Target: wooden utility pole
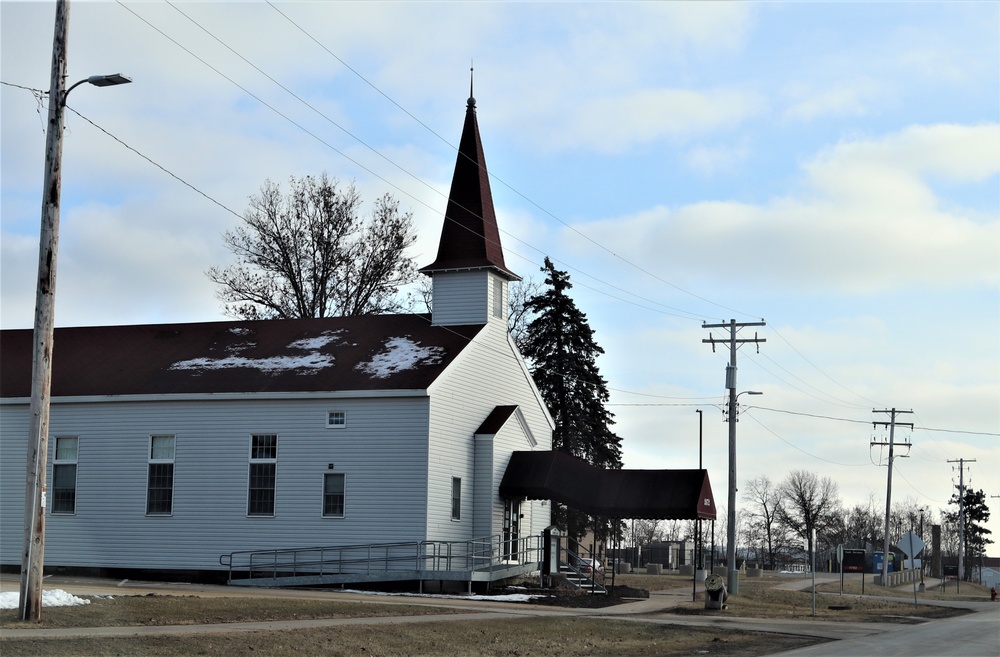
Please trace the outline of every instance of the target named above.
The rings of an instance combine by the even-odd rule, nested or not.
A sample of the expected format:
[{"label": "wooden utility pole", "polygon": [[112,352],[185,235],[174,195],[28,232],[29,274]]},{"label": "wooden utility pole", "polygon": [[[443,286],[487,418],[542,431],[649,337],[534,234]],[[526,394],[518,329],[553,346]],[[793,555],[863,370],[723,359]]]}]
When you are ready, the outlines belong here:
[{"label": "wooden utility pole", "polygon": [[29,433],[27,446],[24,530],[19,607],[20,620],[40,621],[41,617],[41,586],[44,556],[45,511],[45,492],[54,327],[54,311],[59,215],[60,210],[62,137],[67,66],[67,42],[69,9],[67,0],[58,0],[56,6],[46,142],[46,151],[41,214],[41,226],[34,331],[34,341]]},{"label": "wooden utility pole", "polygon": [[964,577],[964,554],[965,550],[964,541],[965,526],[964,515],[964,498],[965,494],[964,485],[964,471],[965,463],[977,462],[975,459],[960,459],[949,460],[948,463],[959,463],[960,476],[959,479],[959,514],[958,518],[959,530],[958,572],[958,578],[956,584],[956,592],[960,591],[960,582]]},{"label": "wooden utility pole", "polygon": [[[910,413],[914,411],[903,411],[893,408],[889,410],[872,410],[876,413],[890,413],[890,422],[873,422],[873,426],[889,426],[889,440],[888,444],[889,450],[886,502],[884,542],[882,569],[882,586],[888,586],[889,547],[890,543],[889,537],[891,508],[891,489],[894,454],[894,430],[897,425],[903,425],[913,427],[913,423],[896,423],[896,414]],[[871,445],[885,445],[885,443],[872,441]]]},{"label": "wooden utility pole", "polygon": [[[728,415],[729,429],[729,467],[727,525],[727,543],[728,593],[734,595],[739,593],[739,578],[736,562],[736,494],[737,490],[736,449],[737,395],[736,388],[736,355],[738,346],[750,342],[758,344],[767,340],[758,337],[739,339],[736,336],[739,329],[748,326],[765,326],[765,322],[738,323],[732,318],[728,323],[718,324],[703,324],[703,328],[729,328],[729,335],[728,339],[715,339],[710,332],[710,337],[701,341],[705,343],[711,343],[714,352],[715,344],[728,344],[730,351],[730,363],[726,369],[726,386],[729,392],[729,411]],[[747,391],[751,394],[762,394],[758,392]]]}]

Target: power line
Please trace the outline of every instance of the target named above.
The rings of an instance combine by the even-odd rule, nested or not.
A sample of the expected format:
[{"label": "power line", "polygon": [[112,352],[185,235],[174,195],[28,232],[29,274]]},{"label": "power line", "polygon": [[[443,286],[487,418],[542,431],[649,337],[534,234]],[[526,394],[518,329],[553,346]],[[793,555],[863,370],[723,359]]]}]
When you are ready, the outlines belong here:
[{"label": "power line", "polygon": [[[699,300],[727,311],[746,316],[756,315],[733,309],[696,294],[669,281],[653,273],[613,251],[603,244],[584,233],[545,208],[493,173],[487,172],[489,176],[542,212],[578,235],[593,245],[625,264],[648,276],[681,292]],[[454,147],[446,140],[394,100],[322,44],[306,30],[296,23],[286,14],[278,10],[269,0],[270,6],[304,34],[381,95],[427,130],[450,146]]]},{"label": "power line", "polygon": [[124,147],[142,158],[165,173],[224,210],[238,218],[243,219],[241,215],[216,199],[179,176],[128,144],[93,121],[80,113],[71,107],[67,106],[69,110],[94,127]]},{"label": "power line", "polygon": [[[751,419],[764,429],[784,443],[796,450],[814,459],[835,465],[847,467],[866,467],[870,464],[864,463],[844,463],[831,460],[810,452],[787,440],[765,425],[751,413],[746,412],[743,414]],[[747,411],[751,410],[748,407]]]},{"label": "power line", "polygon": [[[439,211],[326,141],[243,86],[127,7],[119,0],[119,4],[140,20],[226,80],[285,120],[347,160],[404,195],[435,213]],[[254,64],[178,8],[171,4],[174,9],[261,74],[337,128],[375,154],[435,193],[442,196],[441,192],[376,149],[356,135],[348,131]],[[561,264],[597,282],[646,302],[668,309],[658,312],[687,319],[698,319],[702,315],[669,306],[640,296],[631,291],[611,283],[556,259]],[[541,255],[543,251],[507,231],[501,230],[503,234]],[[644,308],[643,306],[595,288],[583,286],[616,299]],[[508,248],[508,252],[529,262],[535,261]],[[457,224],[464,229],[473,232],[469,227]],[[490,176],[506,185],[501,179]],[[652,307],[644,309],[656,311]],[[476,235],[485,239],[485,235]]]},{"label": "power line", "polygon": [[[268,4],[278,13],[284,17],[289,23],[293,25],[309,38],[326,51],[330,56],[334,58],[346,67],[355,75],[362,80],[381,95],[398,108],[409,116],[423,127],[446,143],[449,143],[435,132],[425,123],[421,121],[413,114],[407,110],[401,105],[395,101],[389,96],[382,91],[375,85],[362,75],[355,69],[342,59],[336,56],[333,52],[305,30],[300,25],[294,21],[285,13],[278,9],[274,4],[269,2]],[[725,307],[710,300],[692,293],[686,291],[671,283],[647,271],[640,266],[606,248],[599,244],[598,245],[616,258],[629,265],[649,275],[663,283],[692,295],[692,296],[708,303],[722,307]],[[526,197],[515,189],[510,186],[499,177],[493,176],[495,180],[506,186],[516,193],[518,194],[547,214],[555,219],[570,229],[573,230],[589,241],[593,243],[597,244],[594,240],[567,223],[552,213],[546,210]],[[584,285],[578,282],[583,287],[587,287],[593,290],[606,295],[611,298],[628,303],[645,310],[650,310],[655,312],[659,312],[670,315],[675,313],[661,311],[630,300],[621,297],[596,288]],[[833,382],[842,387],[844,387],[827,374],[821,370],[792,345],[789,341],[782,336],[776,331],[774,332],[791,346],[796,353],[812,366]],[[584,276],[592,278],[602,284],[612,287],[632,296],[637,296],[632,292],[623,288],[611,285],[609,282],[593,277],[585,271],[570,266],[570,267]],[[337,149],[327,144],[325,144],[350,161],[351,161],[360,166],[393,187],[398,190],[398,186],[394,185],[384,178],[375,174],[365,167],[364,167]],[[188,50],[185,48],[158,29],[153,26],[147,21],[139,16],[133,11],[121,4],[122,7],[127,9],[138,18],[170,40],[183,49]],[[272,77],[267,75],[257,67],[254,66],[260,73],[265,75],[275,83],[279,85],[280,87],[300,100],[300,102],[305,102],[285,86]],[[691,318],[699,316],[698,314],[678,309],[672,309],[685,314],[676,314],[677,317]],[[376,150],[372,149],[378,155],[409,175],[412,175],[389,158],[387,158]],[[520,240],[515,236],[505,232],[504,234],[532,249],[541,254],[540,250]],[[186,17],[197,25],[197,22],[192,19],[171,3],[171,7]],[[347,134],[356,139],[367,147],[372,148],[358,137],[346,131]],[[200,60],[221,75],[226,76],[203,60]],[[511,253],[528,261],[532,261],[528,258],[518,253]],[[264,102],[255,96],[242,87],[239,87],[262,103]],[[995,434],[979,434],[976,432],[958,432],[961,433],[968,433],[976,435],[997,435]],[[646,299],[647,302],[661,306],[663,305],[658,302]],[[803,381],[804,384],[814,388],[818,391],[819,389]],[[211,35],[211,32],[199,25],[199,27]],[[285,116],[279,112],[277,113],[290,121],[292,120]],[[320,115],[329,120],[331,120],[327,117],[320,112]],[[742,314],[748,314],[741,311],[733,311]],[[774,360],[769,358],[769,360],[777,365]],[[234,214],[233,211],[227,208],[228,211]],[[242,58],[249,64],[249,60]],[[295,125],[299,125],[293,121],[291,122]],[[336,123],[331,121],[334,125],[338,125]],[[339,124],[337,127],[343,129]],[[662,306],[669,309],[669,306]],[[204,194],[199,189],[199,193]],[[412,198],[412,195],[406,195]],[[944,431],[952,431],[950,430],[941,430]],[[188,52],[194,56],[189,50]],[[185,183],[192,187],[189,183]],[[266,107],[268,105],[264,103]],[[320,140],[321,143],[325,143]],[[427,204],[423,203],[421,204],[425,205]]]}]

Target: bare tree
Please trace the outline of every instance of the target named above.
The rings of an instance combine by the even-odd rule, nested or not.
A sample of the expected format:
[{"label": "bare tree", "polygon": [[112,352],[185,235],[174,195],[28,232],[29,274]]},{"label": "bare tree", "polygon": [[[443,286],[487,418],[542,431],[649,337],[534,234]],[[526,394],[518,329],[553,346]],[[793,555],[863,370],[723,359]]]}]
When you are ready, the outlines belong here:
[{"label": "bare tree", "polygon": [[869,549],[873,546],[881,544],[884,527],[884,518],[880,515],[882,511],[879,506],[879,502],[875,497],[874,493],[869,493],[868,501],[856,504],[845,513],[845,529],[844,542],[847,547]]},{"label": "bare tree", "polygon": [[361,218],[361,199],[353,184],[343,189],[324,173],[318,177],[290,178],[288,194],[284,194],[279,185],[268,180],[262,185],[259,195],[252,197],[239,227],[224,234],[225,245],[237,258],[236,264],[221,269],[213,266],[205,274],[221,287],[217,293],[227,315],[244,319],[303,318],[393,313],[408,309],[411,304],[398,299],[399,288],[416,279],[416,267],[405,251],[416,241],[411,213],[400,213],[397,201],[387,194],[376,200],[368,218]]},{"label": "bare tree", "polygon": [[781,496],[778,489],[765,474],[747,482],[747,493],[746,498],[749,506],[750,524],[756,528],[754,533],[758,536],[767,559],[768,568],[774,570],[776,563],[776,553],[784,544],[784,529],[779,521],[781,510]]},{"label": "bare tree", "polygon": [[802,470],[796,470],[789,473],[779,488],[782,501],[779,510],[779,518],[784,525],[807,543],[809,554],[813,554],[812,530],[822,531],[829,527],[837,527],[842,504],[839,495],[837,484],[827,477],[820,478],[814,473]]},{"label": "bare tree", "polygon": [[661,534],[660,521],[649,519],[637,519],[633,521],[633,534],[636,545],[643,548],[648,547],[650,543],[660,540]]},{"label": "bare tree", "polygon": [[523,351],[522,346],[527,342],[527,326],[535,316],[527,302],[542,293],[542,284],[530,277],[521,281],[515,281],[508,287],[508,328],[510,333],[519,349]]}]

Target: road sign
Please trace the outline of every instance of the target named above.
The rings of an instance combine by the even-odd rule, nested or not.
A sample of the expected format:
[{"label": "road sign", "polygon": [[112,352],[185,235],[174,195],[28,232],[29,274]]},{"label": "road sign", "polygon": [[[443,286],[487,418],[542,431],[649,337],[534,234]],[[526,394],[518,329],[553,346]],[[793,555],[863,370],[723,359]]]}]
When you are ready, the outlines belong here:
[{"label": "road sign", "polygon": [[911,530],[904,535],[896,545],[906,556],[913,558],[917,555],[924,549],[925,545],[924,541]]}]

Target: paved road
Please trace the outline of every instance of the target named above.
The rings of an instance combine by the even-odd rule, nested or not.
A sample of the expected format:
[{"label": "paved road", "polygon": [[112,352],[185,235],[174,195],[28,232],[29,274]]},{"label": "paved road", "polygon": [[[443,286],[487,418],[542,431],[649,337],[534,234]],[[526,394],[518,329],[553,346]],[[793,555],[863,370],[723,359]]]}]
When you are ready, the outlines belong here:
[{"label": "paved road", "polygon": [[908,657],[997,657],[1000,653],[1000,605],[993,605],[993,609],[958,617],[899,627],[893,631],[827,643],[780,653],[780,657],[870,657],[874,655]]}]

